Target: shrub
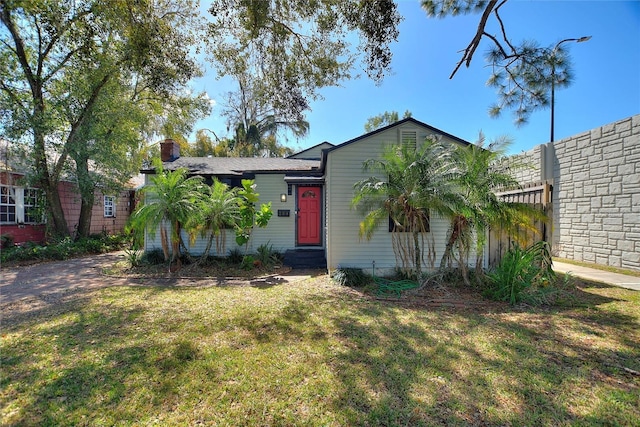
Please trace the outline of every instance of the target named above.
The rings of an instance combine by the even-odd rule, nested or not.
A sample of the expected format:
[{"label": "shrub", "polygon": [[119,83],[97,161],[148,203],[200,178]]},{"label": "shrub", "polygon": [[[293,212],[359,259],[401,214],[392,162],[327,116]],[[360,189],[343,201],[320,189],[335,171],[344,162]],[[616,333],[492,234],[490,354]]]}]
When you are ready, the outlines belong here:
[{"label": "shrub", "polygon": [[355,268],[339,268],[332,273],[331,277],[334,281],[340,285],[350,287],[363,287],[369,285],[372,281],[372,277],[361,269]]},{"label": "shrub", "polygon": [[488,297],[500,301],[506,301],[512,304],[521,302],[526,293],[531,293],[536,288],[555,285],[555,274],[552,269],[552,261],[548,242],[540,241],[526,249],[522,249],[516,244],[508,251],[494,271],[488,274],[488,285],[483,294]]},{"label": "shrub", "polygon": [[153,250],[147,251],[143,254],[140,261],[149,265],[160,265],[165,263],[164,254],[161,249],[155,249]]},{"label": "shrub", "polygon": [[4,234],[0,235],[0,248],[5,249],[10,248],[14,246],[14,241],[13,236],[12,236],[8,234]]},{"label": "shrub", "polygon": [[257,253],[255,259],[265,266],[272,266],[278,264],[282,262],[283,258],[282,254],[278,251],[273,249],[273,245],[264,244],[257,247]]},{"label": "shrub", "polygon": [[241,264],[241,268],[245,270],[250,270],[258,266],[254,264],[256,260],[252,255],[247,255],[243,257]]},{"label": "shrub", "polygon": [[63,260],[78,256],[99,253],[103,253],[123,249],[131,244],[131,236],[122,234],[120,235],[112,235],[98,234],[85,238],[81,238],[74,242],[69,236],[62,238],[52,239],[45,245],[38,245],[31,242],[28,242],[23,245],[3,250],[0,258],[2,262],[15,261]]},{"label": "shrub", "polygon": [[238,265],[242,263],[244,258],[244,254],[239,248],[235,248],[229,251],[228,259],[230,263],[234,265]]},{"label": "shrub", "polygon": [[129,249],[125,249],[125,255],[131,267],[137,267],[141,265],[143,257],[143,253],[140,251],[136,249],[131,248]]},{"label": "shrub", "polygon": [[108,243],[99,236],[95,237],[91,236],[87,238],[81,238],[76,242],[74,251],[81,252],[79,253],[97,254],[105,252],[108,252]]}]

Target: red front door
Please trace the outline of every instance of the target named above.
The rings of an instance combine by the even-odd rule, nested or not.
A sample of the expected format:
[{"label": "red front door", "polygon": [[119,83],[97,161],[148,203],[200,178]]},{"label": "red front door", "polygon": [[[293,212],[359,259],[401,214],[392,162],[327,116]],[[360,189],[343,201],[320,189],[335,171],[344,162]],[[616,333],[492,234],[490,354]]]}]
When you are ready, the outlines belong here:
[{"label": "red front door", "polygon": [[303,187],[297,186],[297,193],[298,210],[297,219],[297,242],[301,245],[321,245],[321,187]]}]

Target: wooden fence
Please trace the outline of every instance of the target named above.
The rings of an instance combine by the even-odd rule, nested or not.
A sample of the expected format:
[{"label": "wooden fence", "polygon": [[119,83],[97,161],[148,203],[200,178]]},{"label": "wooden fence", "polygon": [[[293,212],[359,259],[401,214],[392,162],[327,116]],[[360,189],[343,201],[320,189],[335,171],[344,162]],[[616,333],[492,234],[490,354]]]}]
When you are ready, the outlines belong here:
[{"label": "wooden fence", "polygon": [[530,184],[520,189],[502,192],[497,194],[502,201],[514,203],[521,203],[526,204],[544,213],[546,220],[535,220],[533,226],[534,231],[528,230],[518,230],[518,237],[509,235],[503,228],[495,228],[490,230],[488,242],[488,262],[490,268],[498,264],[507,250],[513,245],[516,240],[521,241],[520,246],[527,247],[536,242],[542,240],[551,243],[552,205],[552,184],[545,182]]}]

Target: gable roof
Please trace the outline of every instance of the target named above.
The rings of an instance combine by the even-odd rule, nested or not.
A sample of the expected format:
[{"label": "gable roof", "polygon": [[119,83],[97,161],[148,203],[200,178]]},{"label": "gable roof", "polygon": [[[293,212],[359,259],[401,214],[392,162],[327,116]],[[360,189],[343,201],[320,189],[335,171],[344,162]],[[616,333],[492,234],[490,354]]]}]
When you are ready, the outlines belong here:
[{"label": "gable roof", "polygon": [[319,160],[321,156],[317,156],[313,153],[315,152],[319,153],[323,150],[334,147],[334,144],[327,141],[322,142],[306,149],[290,155],[286,158],[292,158],[314,160]]},{"label": "gable roof", "polygon": [[[210,157],[179,157],[172,161],[162,163],[165,170],[174,170],[180,168],[186,168],[190,174],[199,175],[232,176],[241,176],[247,173],[273,173],[282,172],[287,173],[291,172],[296,175],[307,174],[315,176],[324,171],[328,154],[341,148],[403,124],[410,123],[420,126],[435,134],[441,135],[464,145],[472,145],[469,142],[410,117],[352,139],[338,145],[334,145],[328,142],[321,143],[286,158]],[[320,149],[322,159],[301,158],[300,154]],[[144,173],[155,173],[154,168],[140,171]]]},{"label": "gable roof", "polygon": [[283,158],[213,157],[181,157],[171,162],[164,162],[163,167],[167,170],[175,170],[179,168],[186,168],[191,174],[212,175],[223,175],[240,176],[244,173],[271,172],[286,172],[293,171],[310,172],[318,169],[320,165],[320,160],[310,160]]},{"label": "gable roof", "polygon": [[431,131],[435,134],[441,135],[460,143],[464,145],[471,145],[471,143],[458,137],[410,117],[393,123],[382,128],[377,129],[373,131],[357,137],[335,146],[328,149],[323,150],[324,153],[328,153],[367,138],[395,127],[400,126],[406,123],[412,123],[425,128]]}]

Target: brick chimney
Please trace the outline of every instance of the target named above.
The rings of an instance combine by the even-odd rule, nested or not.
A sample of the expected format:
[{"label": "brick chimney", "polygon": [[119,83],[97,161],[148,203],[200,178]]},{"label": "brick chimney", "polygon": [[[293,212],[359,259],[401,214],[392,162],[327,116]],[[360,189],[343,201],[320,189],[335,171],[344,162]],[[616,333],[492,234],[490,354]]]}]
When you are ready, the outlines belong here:
[{"label": "brick chimney", "polygon": [[180,147],[178,143],[172,139],[166,139],[160,143],[161,147],[161,162],[172,162],[180,157]]}]

